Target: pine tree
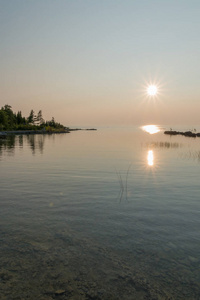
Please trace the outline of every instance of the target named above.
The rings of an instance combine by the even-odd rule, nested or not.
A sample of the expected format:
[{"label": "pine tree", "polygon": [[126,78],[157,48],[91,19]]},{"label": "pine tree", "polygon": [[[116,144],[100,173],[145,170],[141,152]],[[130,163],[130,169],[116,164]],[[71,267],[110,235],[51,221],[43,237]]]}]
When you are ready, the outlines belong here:
[{"label": "pine tree", "polygon": [[17,115],[16,116],[17,124],[23,124],[23,119],[21,111],[18,111]]},{"label": "pine tree", "polygon": [[39,125],[43,124],[44,122],[44,120],[42,116],[42,111],[41,109],[38,113],[37,117],[37,121]]},{"label": "pine tree", "polygon": [[31,110],[30,114],[27,120],[29,122],[27,123],[34,124],[34,119],[35,115],[33,110]]}]

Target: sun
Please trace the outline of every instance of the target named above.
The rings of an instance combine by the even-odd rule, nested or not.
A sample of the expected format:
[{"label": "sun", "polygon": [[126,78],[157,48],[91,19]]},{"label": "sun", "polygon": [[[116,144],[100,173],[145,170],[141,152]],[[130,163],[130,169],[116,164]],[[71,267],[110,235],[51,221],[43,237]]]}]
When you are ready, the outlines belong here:
[{"label": "sun", "polygon": [[158,90],[157,86],[155,85],[149,85],[147,89],[147,94],[150,96],[155,96],[157,94]]}]

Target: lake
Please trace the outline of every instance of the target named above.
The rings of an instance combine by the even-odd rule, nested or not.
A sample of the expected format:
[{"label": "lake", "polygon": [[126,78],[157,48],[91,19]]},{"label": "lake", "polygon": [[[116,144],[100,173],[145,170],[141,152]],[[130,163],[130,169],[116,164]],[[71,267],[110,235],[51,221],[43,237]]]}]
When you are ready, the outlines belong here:
[{"label": "lake", "polygon": [[75,131],[68,134],[11,136],[4,140],[0,140],[0,253],[1,260],[0,279],[0,291],[1,299],[40,299],[44,300],[59,299],[86,299],[93,300],[150,299],[155,300],[200,299],[200,138],[164,135],[164,126],[156,134],[149,134],[138,127],[100,128],[96,131]]}]

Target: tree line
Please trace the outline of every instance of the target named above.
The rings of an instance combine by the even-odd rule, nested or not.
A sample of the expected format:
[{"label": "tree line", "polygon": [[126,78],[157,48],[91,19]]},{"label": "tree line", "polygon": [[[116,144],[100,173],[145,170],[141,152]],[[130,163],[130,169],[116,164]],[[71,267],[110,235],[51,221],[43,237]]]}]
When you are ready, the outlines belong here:
[{"label": "tree line", "polygon": [[32,110],[31,110],[29,115],[27,118],[23,116],[22,115],[21,111],[14,113],[11,106],[7,104],[8,105],[6,105],[0,109],[0,131],[7,130],[39,130],[44,129],[48,131],[52,131],[56,129],[64,129],[64,125],[61,124],[56,122],[55,121],[54,117],[49,121],[45,121],[43,118],[42,114],[42,110],[40,110],[37,114]]}]

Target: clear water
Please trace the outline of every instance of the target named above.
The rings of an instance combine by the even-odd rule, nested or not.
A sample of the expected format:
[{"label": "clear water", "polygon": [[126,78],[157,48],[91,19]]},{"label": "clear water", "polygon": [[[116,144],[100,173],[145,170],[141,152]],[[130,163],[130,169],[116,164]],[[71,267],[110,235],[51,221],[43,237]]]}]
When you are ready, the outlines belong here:
[{"label": "clear water", "polygon": [[151,135],[135,127],[130,128],[101,128],[97,131],[79,131],[68,134],[15,136],[0,140],[0,255],[1,259],[0,278],[0,291],[1,299],[150,299],[200,299],[200,180],[200,138],[191,138],[180,136],[168,136],[161,132]]}]

